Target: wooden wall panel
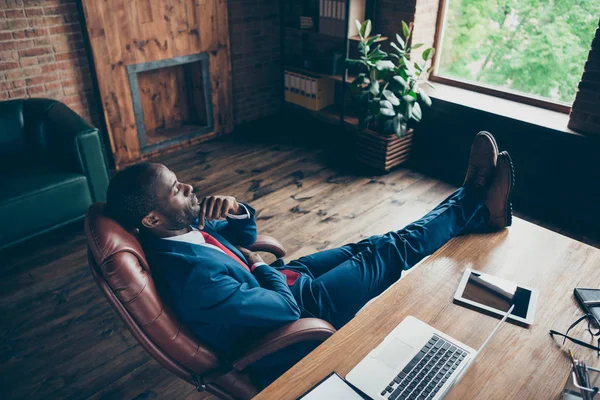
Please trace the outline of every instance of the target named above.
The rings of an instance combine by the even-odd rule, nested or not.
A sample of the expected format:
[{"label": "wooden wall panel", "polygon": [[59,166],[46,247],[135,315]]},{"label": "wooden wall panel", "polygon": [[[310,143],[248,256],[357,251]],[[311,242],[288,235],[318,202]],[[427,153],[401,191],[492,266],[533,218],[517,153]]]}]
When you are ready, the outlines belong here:
[{"label": "wooden wall panel", "polygon": [[[83,8],[93,54],[106,123],[117,169],[142,159],[127,72],[128,65],[208,52],[211,90],[213,106],[214,132],[205,136],[208,137],[233,130],[233,117],[231,87],[231,72],[227,4],[224,0],[82,0]],[[152,116],[145,119],[152,120]]]}]

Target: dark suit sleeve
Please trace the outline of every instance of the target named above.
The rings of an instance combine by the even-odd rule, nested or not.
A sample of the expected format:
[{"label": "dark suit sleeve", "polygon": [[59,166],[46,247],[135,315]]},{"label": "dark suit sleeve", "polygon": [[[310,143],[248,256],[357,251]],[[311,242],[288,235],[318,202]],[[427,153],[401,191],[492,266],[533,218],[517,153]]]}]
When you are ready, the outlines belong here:
[{"label": "dark suit sleeve", "polygon": [[[265,280],[272,290],[264,287],[252,288],[246,283],[241,283],[229,275],[222,273],[212,276],[208,279],[204,272],[198,269],[191,272],[183,289],[183,301],[187,309],[187,315],[193,319],[195,315],[202,320],[209,320],[215,323],[235,324],[246,326],[269,327],[274,328],[299,319],[301,311],[291,292],[285,283],[284,276],[273,269],[274,274],[270,277],[268,272],[254,272],[262,286],[261,280]],[[263,266],[255,268],[263,270],[271,267]]]},{"label": "dark suit sleeve", "polygon": [[250,214],[250,218],[238,219],[228,218],[224,221],[205,221],[205,225],[210,227],[234,245],[239,246],[248,246],[256,242],[257,232],[255,217],[255,210],[251,207],[243,203],[239,203],[244,205]]}]

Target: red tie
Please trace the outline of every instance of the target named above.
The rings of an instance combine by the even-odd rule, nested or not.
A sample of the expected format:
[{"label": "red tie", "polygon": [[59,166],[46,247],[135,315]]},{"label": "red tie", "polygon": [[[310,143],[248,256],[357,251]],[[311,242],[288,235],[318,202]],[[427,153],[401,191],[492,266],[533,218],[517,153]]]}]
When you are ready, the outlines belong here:
[{"label": "red tie", "polygon": [[245,263],[236,255],[226,247],[213,237],[207,233],[203,231],[200,232],[204,238],[206,243],[216,246],[226,254],[232,258],[245,268],[248,272],[252,272],[246,263]]},{"label": "red tie", "polygon": [[[232,258],[245,268],[247,271],[252,272],[246,263],[245,263],[231,251],[216,239],[204,231],[200,231],[200,232],[204,238],[206,243],[213,245],[222,250],[226,254]],[[290,270],[280,270],[280,272],[286,276],[286,282],[288,286],[292,286],[300,276],[298,272]]]}]

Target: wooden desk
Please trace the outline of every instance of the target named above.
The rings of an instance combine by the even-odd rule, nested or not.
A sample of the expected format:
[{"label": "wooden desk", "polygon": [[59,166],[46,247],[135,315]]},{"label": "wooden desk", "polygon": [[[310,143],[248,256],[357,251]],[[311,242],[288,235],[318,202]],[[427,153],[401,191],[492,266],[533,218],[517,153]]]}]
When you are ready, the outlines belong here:
[{"label": "wooden desk", "polygon": [[[600,366],[600,361],[593,351],[575,345],[557,346],[547,332],[552,328],[562,332],[583,313],[573,297],[573,288],[578,287],[600,288],[600,250],[515,218],[513,227],[499,233],[471,235],[455,239],[419,265],[406,279],[402,279],[359,313],[353,320],[258,395],[255,399],[295,399],[334,370],[343,377],[398,324],[408,315],[412,315],[477,350],[499,320],[453,303],[453,296],[465,268],[470,267],[539,289],[540,293],[534,324],[528,329],[511,324],[505,324],[471,367],[462,380],[448,394],[447,399],[557,399],[567,379],[569,364],[565,349],[572,348],[576,357],[585,359],[593,366]],[[580,330],[575,336],[587,340],[589,336]]]}]

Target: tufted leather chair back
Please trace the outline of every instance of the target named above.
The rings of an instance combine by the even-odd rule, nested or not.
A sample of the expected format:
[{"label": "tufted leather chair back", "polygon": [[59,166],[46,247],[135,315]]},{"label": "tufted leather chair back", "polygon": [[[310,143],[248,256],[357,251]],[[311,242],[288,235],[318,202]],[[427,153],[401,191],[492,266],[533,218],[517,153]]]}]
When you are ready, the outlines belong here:
[{"label": "tufted leather chair back", "polygon": [[0,119],[3,129],[0,130],[0,156],[21,155],[26,152],[30,152],[37,155],[46,151],[49,147],[47,131],[48,127],[44,119],[46,112],[58,101],[47,99],[20,99],[0,102]]},{"label": "tufted leather chair back", "polygon": [[[61,109],[69,110],[67,106],[55,100],[42,98],[27,98],[0,102],[0,166],[14,168],[15,164],[50,161],[54,164],[72,170],[76,170],[81,173],[87,173],[78,154],[77,141],[65,137],[65,126],[81,130],[96,130],[92,126],[83,121],[73,112],[60,112]],[[60,115],[60,120],[56,119]]]},{"label": "tufted leather chair back", "polygon": [[88,257],[92,274],[103,293],[118,313],[139,343],[164,367],[189,382],[195,384],[195,377],[219,367],[219,361],[214,353],[204,344],[198,340],[182,324],[160,299],[142,248],[136,236],[122,227],[114,220],[103,214],[105,203],[94,203],[89,208],[85,221],[85,231],[88,242]]}]

